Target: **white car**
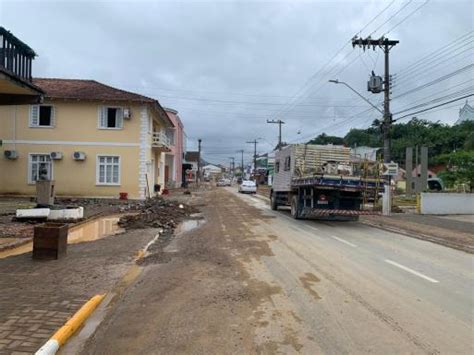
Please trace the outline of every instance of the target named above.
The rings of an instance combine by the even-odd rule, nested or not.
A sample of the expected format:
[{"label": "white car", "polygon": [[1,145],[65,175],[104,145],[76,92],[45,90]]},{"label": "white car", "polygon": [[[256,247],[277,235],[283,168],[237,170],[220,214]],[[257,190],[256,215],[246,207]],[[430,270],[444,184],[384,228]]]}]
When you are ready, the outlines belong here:
[{"label": "white car", "polygon": [[250,180],[244,180],[239,186],[239,187],[238,191],[241,193],[256,193],[257,191],[257,187],[255,182]]},{"label": "white car", "polygon": [[230,179],[227,179],[223,178],[218,181],[216,185],[219,187],[220,186],[231,186],[231,182]]}]

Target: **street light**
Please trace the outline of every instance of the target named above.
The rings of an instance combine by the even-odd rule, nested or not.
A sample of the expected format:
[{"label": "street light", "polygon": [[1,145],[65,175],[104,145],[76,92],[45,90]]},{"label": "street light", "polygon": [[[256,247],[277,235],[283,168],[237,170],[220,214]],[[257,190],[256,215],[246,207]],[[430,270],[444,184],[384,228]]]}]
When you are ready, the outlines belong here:
[{"label": "street light", "polygon": [[384,112],[372,103],[362,95],[354,89],[348,84],[346,82],[340,81],[337,79],[333,80],[329,80],[330,83],[338,84],[342,84],[346,86],[347,87],[361,98],[375,109],[382,114],[384,114]]}]

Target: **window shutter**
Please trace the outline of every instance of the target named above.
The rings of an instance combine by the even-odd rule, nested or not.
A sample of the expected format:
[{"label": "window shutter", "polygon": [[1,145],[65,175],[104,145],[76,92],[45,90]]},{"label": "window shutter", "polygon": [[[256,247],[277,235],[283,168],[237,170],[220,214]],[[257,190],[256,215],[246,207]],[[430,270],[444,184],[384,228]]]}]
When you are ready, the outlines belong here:
[{"label": "window shutter", "polygon": [[30,126],[32,126],[34,127],[39,125],[39,105],[31,105],[30,108]]},{"label": "window shutter", "polygon": [[55,106],[51,106],[51,120],[50,120],[52,128],[53,127],[55,127]]},{"label": "window shutter", "polygon": [[107,120],[106,113],[106,108],[102,106],[99,106],[99,128],[106,128],[107,126],[107,125],[106,118]]},{"label": "window shutter", "polygon": [[116,127],[119,128],[123,128],[123,108],[118,108],[116,112]]}]

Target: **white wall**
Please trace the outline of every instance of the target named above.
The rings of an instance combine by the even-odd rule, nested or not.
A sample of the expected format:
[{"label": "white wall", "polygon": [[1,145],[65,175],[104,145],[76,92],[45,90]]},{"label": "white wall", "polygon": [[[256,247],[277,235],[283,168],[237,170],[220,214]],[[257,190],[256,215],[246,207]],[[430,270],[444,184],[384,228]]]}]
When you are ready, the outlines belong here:
[{"label": "white wall", "polygon": [[474,193],[421,193],[421,199],[420,204],[422,214],[474,214]]}]

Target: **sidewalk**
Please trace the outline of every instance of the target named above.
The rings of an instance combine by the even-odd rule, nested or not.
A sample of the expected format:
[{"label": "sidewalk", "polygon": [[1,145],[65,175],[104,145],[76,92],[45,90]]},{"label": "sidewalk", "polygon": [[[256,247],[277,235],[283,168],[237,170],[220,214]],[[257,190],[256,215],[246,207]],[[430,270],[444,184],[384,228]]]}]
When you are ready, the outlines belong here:
[{"label": "sidewalk", "polygon": [[68,245],[67,255],[64,259],[51,261],[33,261],[30,253],[0,259],[0,354],[32,354],[91,297],[97,294],[110,291],[126,272],[133,262],[137,251],[145,246],[157,233],[157,228],[132,231],[94,241]]},{"label": "sidewalk", "polygon": [[409,236],[443,245],[470,253],[474,253],[474,216],[463,216],[463,219],[458,216],[438,216],[403,213],[401,214],[394,214],[390,216],[361,216],[360,222],[369,225],[386,230],[398,232]]}]

